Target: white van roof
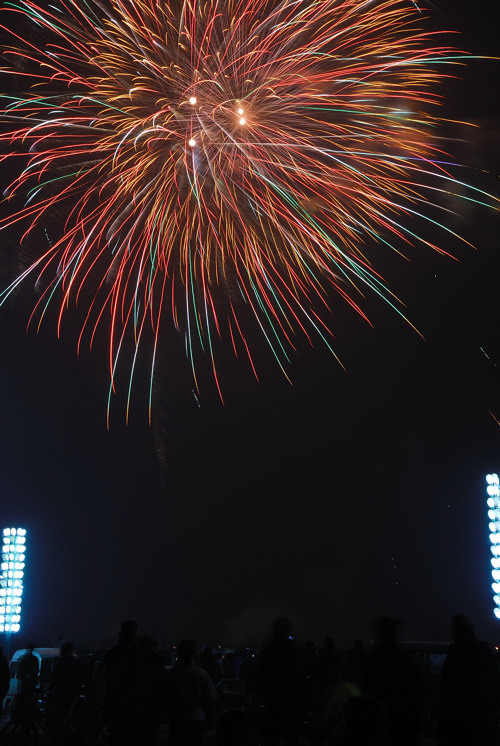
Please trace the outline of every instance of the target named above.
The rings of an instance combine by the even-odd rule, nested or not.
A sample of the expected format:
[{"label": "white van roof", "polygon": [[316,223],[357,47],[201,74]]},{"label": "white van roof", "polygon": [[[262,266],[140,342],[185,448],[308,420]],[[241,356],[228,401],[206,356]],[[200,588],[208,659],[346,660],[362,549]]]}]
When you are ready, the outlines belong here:
[{"label": "white van roof", "polygon": [[[32,653],[41,660],[49,658],[56,658],[60,657],[60,648],[35,648]],[[12,662],[16,661],[23,657],[25,654],[29,652],[28,649],[18,649],[13,655],[11,661]]]}]

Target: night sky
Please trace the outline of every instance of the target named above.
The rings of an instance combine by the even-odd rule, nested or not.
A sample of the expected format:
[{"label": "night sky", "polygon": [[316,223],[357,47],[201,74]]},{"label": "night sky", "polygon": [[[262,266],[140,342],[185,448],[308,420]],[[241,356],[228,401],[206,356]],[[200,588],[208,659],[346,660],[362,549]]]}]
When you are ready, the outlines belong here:
[{"label": "night sky", "polygon": [[[222,353],[224,405],[202,365],[200,394],[194,394],[181,340],[171,336],[155,395],[153,426],[148,425],[145,386],[134,393],[130,425],[125,425],[125,397],[114,398],[109,431],[106,425],[108,373],[104,340],[76,355],[77,324],[67,318],[60,341],[49,319],[38,335],[25,327],[35,295],[29,280],[14,301],[0,309],[0,526],[25,526],[29,531],[22,630],[12,648],[33,639],[38,646],[53,645],[59,637],[87,646],[114,640],[121,620],[131,615],[164,646],[186,636],[211,644],[260,644],[278,613],[291,617],[298,638],[321,642],[327,634],[347,646],[357,637],[368,640],[371,619],[384,613],[401,617],[403,638],[447,640],[450,617],[457,612],[469,613],[479,635],[494,643],[500,635],[492,610],[490,560],[485,499],[485,473],[500,470],[500,419],[499,256],[500,216],[485,209],[461,207],[452,227],[473,242],[478,251],[448,239],[443,245],[459,262],[416,248],[408,260],[384,255],[378,267],[422,336],[381,302],[366,301],[373,327],[332,297],[335,349],[345,369],[324,348],[303,346],[290,368],[291,386],[274,367],[263,349],[259,354],[261,378],[257,383],[244,364]],[[498,102],[498,62],[482,60],[463,68],[463,81],[449,82],[444,116],[466,118],[481,125],[476,130],[452,126],[457,160],[465,164],[464,179],[490,192],[500,193],[500,122]],[[491,0],[437,2],[436,25],[462,31],[461,46],[475,54],[499,54]],[[2,255],[9,255],[16,235],[0,235]],[[2,260],[2,288],[9,281],[7,262]]]}]

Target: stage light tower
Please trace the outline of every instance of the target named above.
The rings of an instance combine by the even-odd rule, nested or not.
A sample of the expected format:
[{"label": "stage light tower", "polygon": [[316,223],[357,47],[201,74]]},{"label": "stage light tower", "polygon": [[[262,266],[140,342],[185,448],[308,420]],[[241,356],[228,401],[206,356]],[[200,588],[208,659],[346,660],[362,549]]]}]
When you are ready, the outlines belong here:
[{"label": "stage light tower", "polygon": [[493,598],[495,605],[493,610],[496,617],[500,620],[500,488],[498,475],[495,473],[486,476],[488,498],[487,499],[490,536],[492,558],[491,560],[493,581],[492,586],[494,594]]},{"label": "stage light tower", "polygon": [[26,546],[26,529],[20,528],[4,528],[3,534],[2,559],[0,577],[0,632],[8,635],[20,631],[21,612]]}]

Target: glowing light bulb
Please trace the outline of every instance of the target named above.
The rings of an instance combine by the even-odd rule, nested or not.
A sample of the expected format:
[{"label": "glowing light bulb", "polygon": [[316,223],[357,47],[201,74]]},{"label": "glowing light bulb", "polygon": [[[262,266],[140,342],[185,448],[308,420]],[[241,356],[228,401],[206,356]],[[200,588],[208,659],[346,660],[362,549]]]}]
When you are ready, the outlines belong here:
[{"label": "glowing light bulb", "polygon": [[194,147],[196,144],[196,142],[194,138],[191,138],[188,142],[188,144],[192,147]]},{"label": "glowing light bulb", "polygon": [[195,96],[191,96],[189,99],[189,103],[192,105],[195,105],[197,102],[197,98]]},{"label": "glowing light bulb", "polygon": [[246,123],[246,118],[245,120],[242,116],[239,121],[240,125],[245,125]]}]

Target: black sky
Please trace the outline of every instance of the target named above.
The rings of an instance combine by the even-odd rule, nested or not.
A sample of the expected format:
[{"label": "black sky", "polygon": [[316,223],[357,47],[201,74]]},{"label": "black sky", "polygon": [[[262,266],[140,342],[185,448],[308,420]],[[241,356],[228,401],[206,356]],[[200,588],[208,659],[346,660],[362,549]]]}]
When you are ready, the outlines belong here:
[{"label": "black sky", "polygon": [[[123,425],[123,404],[113,407],[110,431],[106,429],[107,368],[103,348],[76,356],[73,330],[58,341],[49,323],[38,334],[24,331],[33,293],[28,284],[12,305],[0,309],[0,525],[24,525],[29,531],[22,639],[49,646],[60,636],[87,645],[111,639],[123,618],[133,616],[163,644],[191,635],[201,642],[260,642],[276,613],[287,613],[300,636],[320,641],[329,633],[344,645],[357,637],[368,639],[370,619],[379,614],[396,614],[404,620],[406,637],[446,639],[450,616],[458,611],[470,614],[480,634],[492,641],[499,637],[492,611],[484,475],[500,468],[500,357],[498,290],[500,216],[472,207],[454,226],[477,246],[477,251],[448,242],[459,262],[415,250],[411,263],[388,257],[382,270],[394,291],[407,302],[406,312],[425,340],[390,310],[373,301],[369,307],[373,328],[342,307],[334,312],[335,348],[346,370],[321,348],[306,350],[292,362],[292,387],[265,363],[261,382],[252,381],[243,367],[227,361],[224,407],[208,384],[196,398],[177,351],[163,385],[154,427],[148,428],[145,401],[138,398],[129,427]],[[482,126],[456,146],[466,179],[487,190],[500,192],[498,61],[471,62],[462,83],[450,83],[447,109]],[[461,3],[436,2],[448,17],[435,22],[463,30],[462,45],[474,53],[497,54],[491,2]]]}]

